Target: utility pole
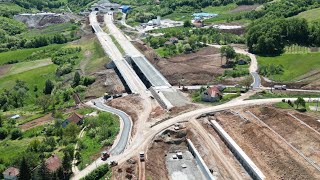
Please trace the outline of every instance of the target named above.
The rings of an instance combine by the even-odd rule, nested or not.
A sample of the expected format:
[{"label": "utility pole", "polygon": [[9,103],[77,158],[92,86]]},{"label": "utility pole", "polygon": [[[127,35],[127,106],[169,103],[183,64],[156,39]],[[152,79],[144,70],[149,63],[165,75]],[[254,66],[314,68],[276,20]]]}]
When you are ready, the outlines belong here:
[{"label": "utility pole", "polygon": [[317,101],[316,111],[318,111],[319,99],[319,97]]}]

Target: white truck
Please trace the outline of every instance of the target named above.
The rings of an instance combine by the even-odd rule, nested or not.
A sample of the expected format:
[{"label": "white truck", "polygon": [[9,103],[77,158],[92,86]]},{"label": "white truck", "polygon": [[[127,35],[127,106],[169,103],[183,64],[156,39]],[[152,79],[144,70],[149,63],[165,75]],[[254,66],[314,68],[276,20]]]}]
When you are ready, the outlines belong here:
[{"label": "white truck", "polygon": [[274,85],[274,89],[279,90],[286,90],[287,89],[286,85]]}]

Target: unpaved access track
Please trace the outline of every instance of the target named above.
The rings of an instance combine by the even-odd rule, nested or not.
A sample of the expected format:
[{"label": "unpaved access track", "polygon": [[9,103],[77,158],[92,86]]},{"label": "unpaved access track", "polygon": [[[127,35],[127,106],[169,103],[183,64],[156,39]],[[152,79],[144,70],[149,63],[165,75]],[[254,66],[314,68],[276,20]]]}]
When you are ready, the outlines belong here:
[{"label": "unpaved access track", "polygon": [[[320,173],[304,159],[279,138],[271,131],[254,118],[243,111],[239,113],[251,121],[246,122],[237,115],[224,111],[216,114],[217,121],[245,152],[260,169],[266,175],[267,179],[320,179]],[[251,110],[254,108],[247,108]]]}]

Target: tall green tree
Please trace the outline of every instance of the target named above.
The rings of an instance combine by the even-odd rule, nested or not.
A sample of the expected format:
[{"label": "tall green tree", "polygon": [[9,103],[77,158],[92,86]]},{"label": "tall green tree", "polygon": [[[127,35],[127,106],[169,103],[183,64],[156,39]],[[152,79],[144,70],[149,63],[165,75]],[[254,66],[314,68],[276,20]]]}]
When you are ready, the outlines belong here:
[{"label": "tall green tree", "polygon": [[300,105],[304,107],[305,107],[306,103],[304,99],[300,97],[298,97],[298,98],[295,102],[294,100],[294,104],[296,104],[297,108],[298,109]]},{"label": "tall green tree", "polygon": [[78,86],[80,84],[81,78],[80,74],[77,70],[77,72],[75,72],[73,83],[74,87]]},{"label": "tall green tree", "polygon": [[45,85],[45,89],[44,87],[43,93],[47,95],[50,94],[51,94],[52,90],[53,92],[54,86],[53,82],[49,79],[47,81],[46,79]]},{"label": "tall green tree", "polygon": [[20,172],[18,178],[20,180],[30,180],[31,178],[31,173],[29,165],[27,162],[26,158],[23,156],[20,164],[19,169]]},{"label": "tall green tree", "polygon": [[228,64],[231,58],[232,59],[236,57],[236,53],[234,49],[234,48],[229,45],[221,47],[220,52],[223,58],[223,56],[225,56],[227,61],[226,64]]},{"label": "tall green tree", "polygon": [[47,180],[51,178],[51,174],[49,170],[45,161],[46,160],[42,160],[40,166],[38,170],[37,178],[40,180]]}]

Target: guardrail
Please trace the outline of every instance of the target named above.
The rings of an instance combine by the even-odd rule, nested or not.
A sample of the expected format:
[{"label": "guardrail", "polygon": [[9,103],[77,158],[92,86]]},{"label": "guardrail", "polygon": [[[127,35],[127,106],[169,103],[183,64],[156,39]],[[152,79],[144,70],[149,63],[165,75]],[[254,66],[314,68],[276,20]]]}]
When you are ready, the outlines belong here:
[{"label": "guardrail", "polygon": [[187,139],[188,146],[189,150],[193,155],[195,157],[196,161],[200,168],[200,169],[206,178],[206,179],[210,180],[214,180],[215,179],[211,173],[209,169],[205,163],[197,150],[193,144],[190,139]]},{"label": "guardrail", "polygon": [[221,137],[228,147],[238,160],[243,166],[251,177],[254,179],[260,180],[264,180],[266,178],[259,168],[255,165],[252,161],[245,153],[236,143],[224,130],[215,120],[212,120],[210,121],[212,126],[219,135]]}]

